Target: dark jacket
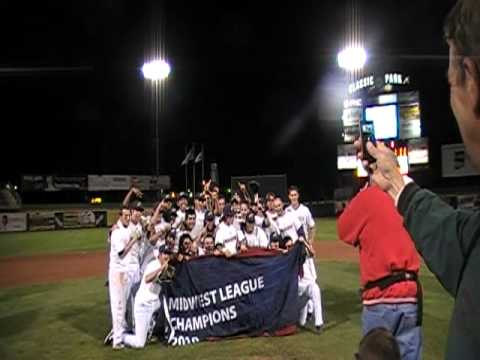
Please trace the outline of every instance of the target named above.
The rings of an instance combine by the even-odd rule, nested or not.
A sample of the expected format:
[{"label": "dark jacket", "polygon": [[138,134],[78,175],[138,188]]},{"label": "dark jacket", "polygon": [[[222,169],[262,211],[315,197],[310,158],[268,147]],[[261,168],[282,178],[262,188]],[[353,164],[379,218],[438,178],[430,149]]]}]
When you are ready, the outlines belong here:
[{"label": "dark jacket", "polygon": [[429,268],[436,276],[442,285],[455,299],[455,304],[449,330],[449,334],[447,344],[446,359],[478,359],[480,355],[480,231],[480,211],[455,210],[430,191],[422,189],[412,182],[407,185],[401,194],[398,203],[398,210],[404,218],[404,224],[415,242],[417,248]]}]

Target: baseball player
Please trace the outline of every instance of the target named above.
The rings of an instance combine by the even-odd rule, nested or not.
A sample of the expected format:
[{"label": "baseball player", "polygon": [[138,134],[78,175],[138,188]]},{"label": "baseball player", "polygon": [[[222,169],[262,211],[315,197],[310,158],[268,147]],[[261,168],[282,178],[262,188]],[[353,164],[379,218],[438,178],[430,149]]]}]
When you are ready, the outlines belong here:
[{"label": "baseball player", "polygon": [[[299,190],[296,186],[293,185],[288,188],[288,194],[290,205],[286,208],[286,212],[290,212],[294,214],[299,220],[302,223],[306,239],[310,244],[313,244],[315,232],[315,223],[313,219],[312,215],[309,209],[304,205],[299,202],[300,195]],[[306,260],[313,271],[315,272],[315,266],[314,262],[313,257],[309,256]],[[308,314],[311,315],[314,310],[312,301],[308,301]]]},{"label": "baseball player", "polygon": [[139,288],[135,297],[134,313],[135,321],[135,332],[132,334],[125,334],[123,337],[123,343],[127,346],[135,348],[143,348],[146,343],[149,326],[151,322],[153,314],[161,307],[160,295],[161,289],[161,285],[158,279],[161,273],[167,269],[170,257],[170,253],[165,246],[161,246],[157,251],[156,258],[148,264],[144,274]]},{"label": "baseball player", "polygon": [[307,304],[301,309],[299,322],[301,326],[305,326],[307,321],[307,316],[309,312],[309,303],[313,308],[313,314],[314,324],[317,331],[320,333],[324,323],[320,288],[317,283],[317,275],[313,258],[314,251],[308,242],[304,242],[307,249],[307,256],[302,268],[302,273],[299,277],[298,284],[299,297],[305,296],[308,300]]},{"label": "baseball player", "polygon": [[[124,347],[122,339],[126,326],[126,322],[125,318],[127,301],[130,288],[134,281],[134,273],[129,270],[131,265],[134,261],[131,254],[131,250],[138,242],[141,236],[137,233],[132,233],[129,227],[130,223],[130,210],[125,207],[121,209],[120,218],[117,223],[111,234],[110,260],[109,263],[109,291],[112,319],[112,337],[111,337],[113,349],[120,349]],[[109,342],[109,335],[105,341]]]},{"label": "baseball player", "polygon": [[196,215],[195,210],[191,209],[193,208],[189,208],[185,210],[185,219],[176,232],[175,252],[178,252],[180,239],[183,234],[188,233],[191,237],[193,241],[197,240],[192,236],[192,232],[196,223]]},{"label": "baseball player", "polygon": [[306,240],[311,243],[313,242],[315,231],[315,223],[313,219],[312,215],[309,209],[298,201],[300,196],[298,188],[295,186],[290,186],[288,189],[288,194],[290,205],[286,208],[286,212],[290,212],[294,214],[299,220],[302,223],[305,235],[306,235]]},{"label": "baseball player", "polygon": [[284,210],[283,202],[281,198],[277,196],[273,202],[273,208],[276,214],[276,218],[272,216],[272,224],[276,226],[277,231],[283,238],[287,237],[291,238],[293,244],[300,239],[305,239],[305,235],[303,227],[301,223],[296,216],[292,213]]},{"label": "baseball player", "polygon": [[247,247],[251,247],[262,248],[266,249],[269,245],[269,242],[267,236],[263,230],[255,224],[255,215],[253,212],[246,215],[245,222],[241,226],[241,230],[238,232],[238,236],[240,243],[245,243]]},{"label": "baseball player", "polygon": [[186,193],[180,193],[177,202],[177,217],[173,227],[177,228],[184,222],[185,218],[185,211],[187,210],[188,206],[188,198]]},{"label": "baseball player", "polygon": [[[223,214],[223,219],[219,226],[215,236],[215,247],[228,257],[234,256],[237,252],[237,248],[240,247],[237,231],[233,224],[234,220],[234,213],[230,207],[225,207]],[[243,250],[246,247],[243,245]]]}]

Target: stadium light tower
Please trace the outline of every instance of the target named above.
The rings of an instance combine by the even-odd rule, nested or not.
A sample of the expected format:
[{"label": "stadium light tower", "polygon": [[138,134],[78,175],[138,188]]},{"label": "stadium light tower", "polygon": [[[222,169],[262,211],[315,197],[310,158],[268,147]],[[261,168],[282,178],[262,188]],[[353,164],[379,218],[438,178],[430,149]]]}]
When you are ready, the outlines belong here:
[{"label": "stadium light tower", "polygon": [[142,71],[144,78],[155,81],[160,81],[166,79],[170,73],[171,69],[169,63],[163,60],[156,60],[143,64]]},{"label": "stadium light tower", "polygon": [[337,54],[337,60],[339,67],[348,71],[354,71],[359,70],[363,68],[365,64],[367,59],[367,55],[365,49],[362,47],[348,47]]},{"label": "stadium light tower", "polygon": [[171,69],[170,65],[165,60],[162,59],[158,60],[154,60],[150,62],[146,63],[142,66],[142,72],[144,78],[152,81],[154,98],[154,103],[155,139],[155,147],[156,157],[155,170],[157,177],[160,172],[159,155],[160,157],[159,140],[159,112],[161,107],[160,90],[163,88],[161,83],[166,80],[170,73]]}]

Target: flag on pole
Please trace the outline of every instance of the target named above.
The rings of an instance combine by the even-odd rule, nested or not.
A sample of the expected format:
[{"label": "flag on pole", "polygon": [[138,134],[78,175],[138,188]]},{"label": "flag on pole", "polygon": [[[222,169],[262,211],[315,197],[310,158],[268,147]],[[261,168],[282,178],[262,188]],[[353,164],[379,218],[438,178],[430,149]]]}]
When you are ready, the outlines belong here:
[{"label": "flag on pole", "polygon": [[185,157],[181,164],[181,166],[187,165],[190,160],[191,162],[194,158],[194,147],[192,147],[188,152]]},{"label": "flag on pole", "polygon": [[203,148],[198,154],[196,157],[194,162],[197,163],[201,162],[202,160],[203,162]]}]

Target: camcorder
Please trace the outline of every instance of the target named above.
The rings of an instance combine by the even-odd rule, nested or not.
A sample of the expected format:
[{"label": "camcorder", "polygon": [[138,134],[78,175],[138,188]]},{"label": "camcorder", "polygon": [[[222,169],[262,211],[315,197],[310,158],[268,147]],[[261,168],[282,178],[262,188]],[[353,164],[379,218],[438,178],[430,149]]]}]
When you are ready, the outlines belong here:
[{"label": "camcorder", "polygon": [[374,125],[373,121],[360,121],[360,136],[362,148],[362,160],[366,160],[370,164],[376,161],[373,157],[367,150],[366,145],[368,141],[369,141],[376,145],[375,133],[374,129]]}]

